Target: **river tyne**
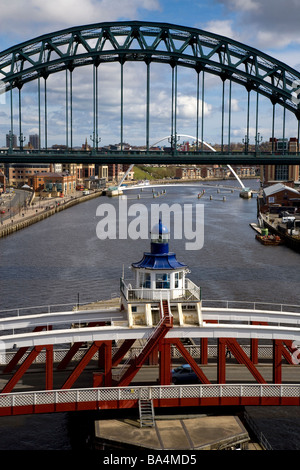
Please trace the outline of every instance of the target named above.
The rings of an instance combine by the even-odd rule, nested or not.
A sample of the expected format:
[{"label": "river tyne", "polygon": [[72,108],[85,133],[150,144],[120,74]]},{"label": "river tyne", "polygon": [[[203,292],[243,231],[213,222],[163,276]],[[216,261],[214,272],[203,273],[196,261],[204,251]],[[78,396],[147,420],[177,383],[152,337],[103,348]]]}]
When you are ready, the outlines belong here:
[{"label": "river tyne", "polygon": [[[73,304],[106,299],[119,294],[119,280],[124,266],[125,278],[130,279],[130,263],[139,261],[150,246],[150,239],[112,239],[100,240],[96,232],[100,218],[96,214],[98,206],[105,203],[113,204],[118,215],[119,199],[104,196],[78,205],[0,240],[1,263],[0,268],[0,310],[37,305]],[[238,190],[239,182],[232,180],[194,186],[165,186],[166,194],[153,199],[151,187],[127,191],[128,207],[132,204],[144,204],[150,210],[152,204],[191,204],[204,206],[204,244],[200,250],[187,250],[185,238],[174,240],[171,233],[170,249],[176,253],[178,260],[187,264],[190,270],[189,278],[202,289],[202,299],[254,301],[300,305],[300,255],[285,246],[263,246],[257,241],[249,223],[256,222],[256,197],[245,199],[239,198],[239,191],[231,191],[228,187],[235,186]],[[76,427],[76,419],[64,414],[0,419],[0,450],[35,450],[73,449],[71,426]],[[245,183],[253,189],[257,189],[259,184],[255,179]],[[205,186],[205,194],[200,200],[196,196]],[[173,226],[171,217],[171,232]]]}]

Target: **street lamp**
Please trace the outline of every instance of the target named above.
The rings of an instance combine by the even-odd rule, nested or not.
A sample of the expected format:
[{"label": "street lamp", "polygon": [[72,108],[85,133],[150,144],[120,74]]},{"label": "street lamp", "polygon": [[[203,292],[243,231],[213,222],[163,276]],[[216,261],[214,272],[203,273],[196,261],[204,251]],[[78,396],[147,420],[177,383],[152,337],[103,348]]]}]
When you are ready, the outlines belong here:
[{"label": "street lamp", "polygon": [[24,137],[22,132],[19,137],[20,145],[20,150],[23,150],[23,144],[26,139],[25,135]]},{"label": "street lamp", "polygon": [[256,152],[260,151],[259,150],[259,145],[263,138],[264,137],[260,136],[260,133],[257,133],[257,136],[255,137],[256,147]]},{"label": "street lamp", "polygon": [[171,151],[176,150],[177,148],[177,143],[180,139],[180,136],[177,136],[177,134],[173,135],[172,134],[168,140],[171,145]]},{"label": "street lamp", "polygon": [[95,137],[95,133],[94,131],[92,135],[90,135],[90,138],[93,143],[93,149],[95,149],[95,143],[96,145],[96,149],[98,152],[98,143],[100,143],[101,139],[100,137],[96,136]]},{"label": "street lamp", "polygon": [[244,139],[242,139],[243,144],[244,142],[245,148],[245,154],[249,153],[248,152],[249,144],[249,139],[246,134]]}]

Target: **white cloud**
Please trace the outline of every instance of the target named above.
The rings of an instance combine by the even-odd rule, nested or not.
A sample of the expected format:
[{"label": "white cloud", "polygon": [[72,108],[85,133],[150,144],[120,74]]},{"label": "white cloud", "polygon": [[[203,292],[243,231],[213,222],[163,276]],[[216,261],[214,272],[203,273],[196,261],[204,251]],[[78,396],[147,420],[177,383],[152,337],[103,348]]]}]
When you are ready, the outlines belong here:
[{"label": "white cloud", "polygon": [[26,6],[24,0],[11,0],[2,2],[1,9],[1,33],[5,34],[14,39],[14,43],[20,42],[43,34],[73,26],[109,21],[114,21],[129,18],[134,19],[138,19],[141,10],[155,11],[160,9],[159,0],[122,0],[121,2],[117,0],[53,0],[49,1],[39,0],[26,0]]},{"label": "white cloud", "polygon": [[216,0],[217,3],[225,7],[225,13],[230,15],[231,19],[234,14],[234,32],[233,36],[234,40],[238,36],[243,39],[243,42],[248,43],[264,50],[267,48],[282,48],[293,43],[300,43],[299,28],[300,0]]},{"label": "white cloud", "polygon": [[259,1],[255,0],[228,0],[223,3],[227,3],[229,7],[233,9],[233,10],[248,11],[252,11],[259,10]]},{"label": "white cloud", "polygon": [[232,26],[232,20],[212,20],[205,24],[204,30],[223,36],[237,39],[236,36],[237,36],[235,32],[233,31]]}]

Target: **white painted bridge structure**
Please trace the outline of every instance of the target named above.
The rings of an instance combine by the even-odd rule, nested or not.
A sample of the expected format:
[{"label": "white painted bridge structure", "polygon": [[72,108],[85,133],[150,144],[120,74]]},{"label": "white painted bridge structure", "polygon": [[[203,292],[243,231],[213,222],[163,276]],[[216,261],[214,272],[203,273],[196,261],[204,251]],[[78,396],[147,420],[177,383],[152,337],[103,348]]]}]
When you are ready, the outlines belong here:
[{"label": "white painted bridge structure", "polygon": [[[1,338],[0,365],[2,369],[0,401],[0,415],[54,412],[70,410],[136,407],[140,399],[145,397],[152,400],[155,406],[257,405],[300,405],[300,375],[298,371],[298,343],[300,346],[300,306],[254,302],[203,300],[201,307],[201,325],[172,326],[159,344],[160,353],[165,355],[164,348],[171,344],[177,346],[185,361],[190,362],[202,383],[190,385],[174,385],[163,378],[168,376],[165,371],[159,373],[160,382],[155,384],[123,382],[112,384],[113,368],[117,368],[121,362],[111,358],[122,348],[107,349],[101,361],[99,372],[102,382],[94,381],[93,386],[73,388],[74,383],[92,357],[96,357],[102,347],[112,344],[134,344],[136,340],[148,340],[154,337],[155,327],[145,326],[129,327],[126,314],[117,308],[66,309],[62,311],[56,307],[40,307],[35,310],[23,309],[1,312],[0,326]],[[235,345],[241,340],[245,341],[244,351],[252,341],[269,341],[273,371],[281,367],[284,344],[291,346],[285,350],[285,357],[289,356],[288,366],[292,379],[287,383],[281,383],[281,376],[277,372],[278,383],[261,380],[260,372],[255,373],[255,364],[244,360],[240,350]],[[217,341],[217,349],[218,383],[207,382],[196,357],[202,347],[200,343],[211,339]],[[244,362],[256,380],[227,383],[225,378],[224,351],[220,345],[229,346],[240,364]],[[81,354],[74,369],[61,388],[53,387],[53,367],[60,352],[65,358],[75,345]],[[31,373],[25,363],[36,364],[30,356],[36,358],[44,348],[46,353],[42,362],[46,362],[46,377],[51,378],[47,386],[26,386],[27,382],[22,375],[26,369],[26,377],[31,377],[38,372]],[[20,351],[26,352],[12,376],[7,371],[7,366]],[[197,351],[196,355],[182,344],[188,337],[200,341],[192,349]],[[160,359],[160,368],[170,369],[170,361]],[[128,347],[119,358],[123,360],[130,351]],[[92,346],[79,350],[83,342]]]},{"label": "white painted bridge structure", "polygon": [[[12,348],[27,347],[33,347],[39,345],[55,345],[65,343],[74,343],[80,341],[95,341],[135,339],[146,339],[153,328],[147,327],[129,328],[126,313],[117,308],[68,310],[64,311],[52,311],[56,306],[44,306],[36,308],[37,312],[29,315],[23,313],[25,309],[2,311],[1,316],[6,311],[7,315],[0,318],[1,345],[3,350],[7,351]],[[202,322],[200,326],[189,325],[174,327],[167,333],[166,338],[227,338],[246,339],[291,340],[300,345],[300,306],[259,302],[216,300],[204,300],[201,310],[202,314]],[[91,322],[107,322],[106,326],[85,326]],[[46,330],[37,332],[31,330],[38,326],[44,326]],[[255,325],[254,322],[265,323],[265,325]],[[78,324],[76,328],[70,328],[74,323]],[[34,309],[30,307],[25,310]]]}]

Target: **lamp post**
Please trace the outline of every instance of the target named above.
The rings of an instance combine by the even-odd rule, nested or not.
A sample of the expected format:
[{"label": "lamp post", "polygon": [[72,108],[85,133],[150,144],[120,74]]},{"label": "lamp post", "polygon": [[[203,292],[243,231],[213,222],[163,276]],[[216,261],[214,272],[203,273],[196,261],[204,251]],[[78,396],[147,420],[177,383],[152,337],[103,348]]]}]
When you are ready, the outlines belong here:
[{"label": "lamp post", "polygon": [[101,138],[95,135],[95,133],[94,131],[92,135],[90,135],[90,138],[93,143],[93,150],[95,150],[95,147],[98,152],[98,144],[100,143],[101,139]]},{"label": "lamp post", "polygon": [[20,145],[20,150],[23,150],[23,144],[26,139],[25,135],[24,137],[22,132],[19,137]]},{"label": "lamp post", "polygon": [[180,136],[177,136],[176,132],[175,135],[171,135],[169,139],[168,140],[171,145],[171,150],[172,152],[177,150],[177,143],[180,139]]},{"label": "lamp post", "polygon": [[246,134],[244,139],[242,139],[243,144],[244,142],[245,150],[245,154],[248,154],[249,144],[249,139],[247,135]]},{"label": "lamp post", "polygon": [[259,145],[263,138],[264,137],[260,136],[260,134],[258,131],[256,138],[255,136],[256,148],[256,153],[258,153],[259,149]]}]

